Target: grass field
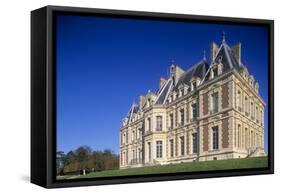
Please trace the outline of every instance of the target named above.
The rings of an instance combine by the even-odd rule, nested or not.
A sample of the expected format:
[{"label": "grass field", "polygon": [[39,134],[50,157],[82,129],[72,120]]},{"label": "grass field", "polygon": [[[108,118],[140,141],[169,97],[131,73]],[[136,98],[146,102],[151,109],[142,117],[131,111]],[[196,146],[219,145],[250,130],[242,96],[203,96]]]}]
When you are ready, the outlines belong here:
[{"label": "grass field", "polygon": [[93,172],[86,175],[74,176],[70,176],[56,177],[59,179],[64,179],[85,178],[106,177],[119,176],[136,175],[155,174],[168,173],[187,172],[204,171],[217,170],[236,169],[259,168],[267,167],[268,163],[268,157],[257,157],[255,158],[236,159],[224,160],[220,160],[200,162],[194,162],[175,164],[164,165],[150,166],[145,167],[135,168],[116,170],[110,170],[98,172]]}]

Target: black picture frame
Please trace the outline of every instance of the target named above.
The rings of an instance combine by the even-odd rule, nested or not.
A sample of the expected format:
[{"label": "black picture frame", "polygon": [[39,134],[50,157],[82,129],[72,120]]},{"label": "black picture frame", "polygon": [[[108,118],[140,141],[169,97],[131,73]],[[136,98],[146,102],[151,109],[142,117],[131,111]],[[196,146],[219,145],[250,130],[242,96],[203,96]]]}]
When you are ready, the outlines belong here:
[{"label": "black picture frame", "polygon": [[[31,12],[31,182],[46,188],[68,187],[77,186],[99,185],[129,183],[191,179],[221,177],[268,174],[274,174],[274,20],[268,20],[222,17],[160,13],[129,11],[101,9],[53,6],[47,6]],[[152,175],[140,175],[117,178],[119,177],[106,178],[84,179],[57,181],[55,177],[56,129],[56,81],[55,54],[56,50],[55,41],[55,15],[61,12],[65,14],[92,15],[99,15],[111,17],[123,17],[164,20],[215,23],[227,23],[243,25],[259,25],[267,27],[270,33],[268,39],[270,43],[268,53],[269,58],[268,85],[269,92],[268,115],[268,168],[249,169],[214,171],[170,174]]]}]

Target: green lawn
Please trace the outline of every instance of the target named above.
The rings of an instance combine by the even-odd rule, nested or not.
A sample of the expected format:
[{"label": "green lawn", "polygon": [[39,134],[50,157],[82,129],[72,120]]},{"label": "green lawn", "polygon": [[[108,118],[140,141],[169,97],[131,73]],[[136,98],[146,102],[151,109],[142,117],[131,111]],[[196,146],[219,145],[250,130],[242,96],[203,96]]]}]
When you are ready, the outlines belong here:
[{"label": "green lawn", "polygon": [[110,170],[98,172],[93,172],[86,175],[76,176],[70,176],[58,177],[58,179],[62,179],[85,178],[105,177],[120,176],[134,175],[155,174],[168,173],[185,172],[204,171],[217,170],[236,169],[259,168],[267,167],[268,163],[268,157],[257,157],[255,158],[236,159],[222,160],[211,161],[201,162],[193,162],[176,164],[162,165],[142,167],[138,168],[134,168],[118,170]]}]

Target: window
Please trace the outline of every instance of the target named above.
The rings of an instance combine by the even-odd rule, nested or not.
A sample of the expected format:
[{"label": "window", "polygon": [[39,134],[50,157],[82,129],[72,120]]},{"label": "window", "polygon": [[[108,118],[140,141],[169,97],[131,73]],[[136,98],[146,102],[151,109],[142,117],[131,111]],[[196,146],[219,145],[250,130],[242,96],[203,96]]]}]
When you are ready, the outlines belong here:
[{"label": "window", "polygon": [[212,135],[213,139],[212,140],[213,146],[213,150],[219,149],[219,135],[218,126],[216,126],[212,128]]},{"label": "window", "polygon": [[245,113],[247,117],[249,114],[249,104],[248,99],[249,98],[245,97]]},{"label": "window", "polygon": [[192,121],[195,121],[197,118],[197,103],[194,103],[192,106]]},{"label": "window", "polygon": [[137,130],[139,131],[139,137],[137,138],[142,138],[142,129]]},{"label": "window", "polygon": [[259,113],[257,105],[256,107],[256,112],[255,110],[256,116],[256,120],[258,124],[259,122],[258,118],[259,120],[259,114],[258,116]]},{"label": "window", "polygon": [[151,142],[148,142],[148,160],[151,161]]},{"label": "window", "polygon": [[218,69],[216,65],[213,69],[213,77],[216,77],[218,74]]},{"label": "window", "polygon": [[133,163],[135,159],[135,150],[132,150],[133,154]]},{"label": "window", "polygon": [[250,140],[250,146],[253,147],[254,143],[253,145],[254,134],[253,136],[253,131],[251,131]]},{"label": "window", "polygon": [[197,133],[193,133],[192,136],[193,151],[193,153],[197,153],[198,151],[198,134]]},{"label": "window", "polygon": [[170,119],[170,129],[173,129],[174,121],[173,114],[171,114],[169,115]]},{"label": "window", "polygon": [[156,141],[156,157],[158,158],[162,158],[162,141]]},{"label": "window", "polygon": [[193,88],[193,90],[195,90],[197,85],[196,86],[196,82],[195,80],[192,84]]},{"label": "window", "polygon": [[148,131],[151,131],[151,118],[149,118],[148,117],[147,122]]},{"label": "window", "polygon": [[172,138],[170,141],[170,157],[174,157],[174,141]]},{"label": "window", "polygon": [[147,103],[147,107],[149,107],[151,104],[151,99],[149,98]]},{"label": "window", "polygon": [[181,109],[180,112],[180,126],[183,126],[184,124],[184,109]]},{"label": "window", "polygon": [[184,89],[181,89],[181,96],[184,96]]},{"label": "window", "polygon": [[156,131],[162,131],[162,116],[156,116]]},{"label": "window", "polygon": [[238,111],[242,112],[240,111],[242,111],[241,105],[242,105],[241,95],[241,91],[238,91],[237,96],[237,105]]},{"label": "window", "polygon": [[251,104],[251,119],[254,120],[254,105],[252,101]]},{"label": "window", "polygon": [[245,128],[245,147],[248,148],[249,146],[249,135],[248,128]]},{"label": "window", "polygon": [[216,92],[212,94],[212,107],[213,105],[212,109],[213,108],[212,112],[214,113],[218,112],[219,107],[218,96],[218,92]]},{"label": "window", "polygon": [[185,151],[185,149],[183,148],[185,148],[184,144],[185,144],[184,140],[184,136],[181,136],[180,139],[180,150],[181,156],[183,156]]},{"label": "window", "polygon": [[260,118],[261,124],[263,127],[263,112],[264,111],[260,110]]},{"label": "window", "polygon": [[128,143],[128,131],[126,131],[126,143]]},{"label": "window", "polygon": [[139,147],[138,152],[138,160],[140,161],[142,157],[141,149]]},{"label": "window", "polygon": [[135,131],[133,131],[132,134],[132,142],[135,138]]},{"label": "window", "polygon": [[240,149],[241,145],[241,126],[242,125],[238,124],[238,132],[237,130],[238,134],[237,136],[239,137],[237,137],[238,141],[238,146]]}]

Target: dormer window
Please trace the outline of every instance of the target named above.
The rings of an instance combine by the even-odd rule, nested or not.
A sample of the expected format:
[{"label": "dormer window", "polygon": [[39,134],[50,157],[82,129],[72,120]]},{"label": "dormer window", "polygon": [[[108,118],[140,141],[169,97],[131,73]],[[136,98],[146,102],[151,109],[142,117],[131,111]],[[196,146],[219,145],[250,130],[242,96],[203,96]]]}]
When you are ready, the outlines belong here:
[{"label": "dormer window", "polygon": [[182,88],[181,91],[181,96],[184,96],[185,95],[184,90],[184,88]]},{"label": "dormer window", "polygon": [[147,106],[148,108],[151,104],[151,100],[150,97],[147,101]]},{"label": "dormer window", "polygon": [[218,75],[222,74],[223,68],[223,64],[221,63],[219,64],[218,65]]},{"label": "dormer window", "polygon": [[172,96],[170,96],[169,99],[169,103],[173,102],[172,101]]},{"label": "dormer window", "polygon": [[253,88],[254,82],[254,77],[251,75],[250,78],[249,83]]},{"label": "dormer window", "polygon": [[255,91],[258,92],[259,86],[259,85],[256,81],[255,86]]},{"label": "dormer window", "polygon": [[195,90],[197,85],[195,80],[192,84],[193,91],[194,90]]},{"label": "dormer window", "polygon": [[218,67],[216,66],[214,67],[213,68],[213,77],[219,76],[218,75]]}]

